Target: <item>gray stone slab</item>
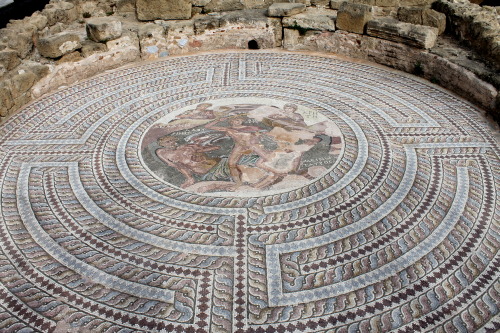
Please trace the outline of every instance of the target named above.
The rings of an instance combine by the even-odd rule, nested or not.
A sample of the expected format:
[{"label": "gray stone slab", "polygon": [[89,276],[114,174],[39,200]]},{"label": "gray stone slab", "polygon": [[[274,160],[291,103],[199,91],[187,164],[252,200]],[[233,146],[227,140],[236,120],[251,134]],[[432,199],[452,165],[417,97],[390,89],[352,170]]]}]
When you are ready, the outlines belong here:
[{"label": "gray stone slab", "polygon": [[402,22],[394,19],[386,18],[373,19],[367,23],[367,34],[371,36],[381,38],[415,47],[428,49],[435,45],[438,34],[438,28],[430,27]]},{"label": "gray stone slab", "polygon": [[268,9],[268,16],[273,17],[283,17],[295,15],[301,13],[305,10],[306,6],[304,4],[300,3],[276,3],[271,5]]}]

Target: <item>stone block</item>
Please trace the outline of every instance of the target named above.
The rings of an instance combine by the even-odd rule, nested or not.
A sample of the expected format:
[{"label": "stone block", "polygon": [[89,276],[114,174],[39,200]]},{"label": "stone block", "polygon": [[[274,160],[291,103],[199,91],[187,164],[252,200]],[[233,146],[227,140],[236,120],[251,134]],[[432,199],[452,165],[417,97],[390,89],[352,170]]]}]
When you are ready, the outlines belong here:
[{"label": "stone block", "polygon": [[404,22],[413,24],[417,24],[421,25],[422,24],[422,20],[423,8],[411,7],[401,7],[398,9],[397,16],[398,20]]},{"label": "stone block", "polygon": [[438,30],[438,35],[442,34],[445,30],[446,26],[446,15],[444,14],[431,9],[425,9],[422,13],[422,24],[427,26],[436,27]]},{"label": "stone block", "polygon": [[413,6],[423,7],[430,6],[436,0],[400,0],[400,6],[408,7]]},{"label": "stone block", "polygon": [[367,23],[367,34],[371,36],[388,40],[412,46],[412,47],[425,48],[427,49],[433,47],[436,42],[438,32],[437,28],[401,22],[397,20],[389,18],[381,18],[372,20]]},{"label": "stone block", "polygon": [[137,0],[136,5],[137,15],[138,19],[143,21],[161,19],[169,20],[190,19],[191,17],[191,13],[192,5],[190,0]]},{"label": "stone block", "polygon": [[28,22],[28,21],[24,19],[22,20],[10,20],[8,24],[7,23],[7,28],[15,30],[19,32],[25,33],[31,35],[38,31],[38,30],[37,26],[33,24]]},{"label": "stone block", "polygon": [[288,17],[283,19],[283,27],[290,28],[298,30],[303,33],[309,30],[324,31],[335,31],[335,21],[336,15],[335,11],[331,10],[322,9],[308,9],[306,12]]},{"label": "stone block", "polygon": [[203,8],[201,7],[192,6],[191,16],[193,17],[197,16],[203,12]]},{"label": "stone block", "polygon": [[39,37],[37,44],[37,48],[41,55],[47,58],[57,58],[81,48],[80,37],[77,33],[73,32],[62,32],[57,34],[45,37]]},{"label": "stone block", "polygon": [[343,2],[346,2],[346,0],[331,0],[330,3],[330,8],[336,10],[338,10]]},{"label": "stone block", "polygon": [[41,79],[47,75],[50,71],[50,69],[48,65],[44,65],[34,61],[27,61],[25,60],[19,67],[19,69],[24,70],[24,71],[33,73],[36,77],[36,81],[40,80]]},{"label": "stone block", "polygon": [[338,12],[337,21],[337,29],[343,30],[354,33],[363,34],[367,23],[372,17],[373,7],[367,5],[344,2],[342,3]]},{"label": "stone block", "polygon": [[[282,43],[282,30],[281,19],[266,16],[267,9],[250,9],[246,10],[229,12],[215,15],[210,14],[202,18],[193,20],[195,23],[196,35],[190,35],[185,32],[179,32],[168,29],[169,54],[182,54],[195,51],[202,51],[228,48],[247,49],[251,46],[255,46],[261,49],[279,47]],[[204,21],[213,16],[213,21]]]},{"label": "stone block", "polygon": [[283,17],[295,15],[304,12],[306,7],[304,4],[298,3],[276,3],[271,5],[268,9],[268,16],[273,17]]},{"label": "stone block", "polygon": [[32,97],[31,92],[28,91],[21,94],[15,99],[14,100],[14,105],[11,110],[11,114],[15,112],[15,110],[19,110],[20,108],[28,103],[32,100]]},{"label": "stone block", "polygon": [[63,2],[52,2],[46,5],[45,9],[42,12],[43,15],[47,17],[47,25],[51,26],[57,23],[70,23],[74,21],[78,18],[78,11],[76,7],[71,3],[62,1]]},{"label": "stone block", "polygon": [[37,80],[37,76],[34,73],[22,70],[17,73],[11,77],[11,89],[12,99],[16,99],[29,90]]},{"label": "stone block", "polygon": [[9,71],[14,68],[21,63],[21,62],[16,51],[14,50],[6,49],[1,51],[0,52],[0,65],[1,65],[8,71]]},{"label": "stone block", "polygon": [[136,0],[117,0],[116,3],[116,9],[117,13],[126,13],[135,12],[136,10]]},{"label": "stone block", "polygon": [[47,26],[48,22],[48,20],[46,16],[41,14],[40,12],[35,12],[33,15],[25,18],[24,21],[26,21],[26,23],[34,25],[39,31],[43,29]]},{"label": "stone block", "polygon": [[210,0],[192,0],[192,5],[195,6],[199,7],[203,7],[210,3],[212,1]]},{"label": "stone block", "polygon": [[400,0],[376,0],[375,5],[375,6],[382,7],[399,7],[400,3],[399,4]]},{"label": "stone block", "polygon": [[132,50],[135,54],[140,49],[138,35],[135,33],[124,33],[120,38],[113,40],[107,42],[106,44],[108,51],[107,53],[111,53],[124,50]]},{"label": "stone block", "polygon": [[376,2],[376,0],[349,0],[348,2],[355,4],[359,4],[371,6],[375,6]]},{"label": "stone block", "polygon": [[[278,2],[278,1],[270,0],[241,0],[242,3],[245,9],[266,9],[271,5],[274,3]],[[279,1],[280,2],[288,2],[284,0],[283,1]],[[294,1],[289,1],[292,2]]]},{"label": "stone block", "polygon": [[215,12],[219,12],[232,11],[241,10],[245,8],[241,1],[239,0],[213,0],[205,6],[204,7],[204,12],[206,13]]},{"label": "stone block", "polygon": [[194,20],[175,20],[173,21],[155,21],[155,24],[157,24],[165,28],[166,32],[171,35],[173,34],[178,35],[190,36],[195,34],[194,27]]},{"label": "stone block", "polygon": [[0,42],[17,52],[18,56],[22,59],[26,58],[31,51],[33,47],[33,37],[32,33],[28,33],[20,31],[16,29],[9,28],[0,29]]},{"label": "stone block", "polygon": [[138,61],[140,56],[137,35],[129,33],[124,33],[120,38],[107,42],[108,51],[103,53],[95,54],[74,63],[63,63],[53,67],[49,74],[35,84],[31,89],[31,93],[35,98],[39,97],[64,85],[68,86],[78,81],[92,76],[110,69],[116,68],[132,62]]},{"label": "stone block", "polygon": [[97,3],[98,2],[92,1],[85,1],[79,4],[79,11],[84,19],[86,19],[92,17],[100,17],[105,16],[105,14],[102,10],[98,8]]},{"label": "stone block", "polygon": [[274,0],[271,2],[276,3],[302,3],[307,6],[311,6],[311,0]]},{"label": "stone block", "polygon": [[80,52],[78,51],[74,51],[74,52],[66,54],[63,56],[58,60],[57,59],[57,64],[67,63],[72,62],[76,62],[82,60],[83,58]]},{"label": "stone block", "polygon": [[107,47],[106,44],[101,43],[92,41],[90,40],[86,40],[81,43],[82,44],[81,53],[82,57],[86,58],[96,53],[105,52],[107,51]]},{"label": "stone block", "polygon": [[11,90],[7,82],[0,82],[0,116],[4,117],[8,115],[10,110],[14,104],[13,98],[12,97]]},{"label": "stone block", "polygon": [[220,27],[220,16],[214,15],[208,15],[206,16],[200,17],[196,19],[194,19],[194,29],[196,34],[201,34],[205,32],[207,30],[214,30]]},{"label": "stone block", "polygon": [[92,18],[87,20],[86,27],[87,36],[92,40],[98,42],[106,42],[120,37],[122,33],[122,23],[114,18],[108,17],[99,17],[97,18]]},{"label": "stone block", "polygon": [[329,7],[330,0],[311,0],[311,5],[318,7],[320,7],[324,8]]}]

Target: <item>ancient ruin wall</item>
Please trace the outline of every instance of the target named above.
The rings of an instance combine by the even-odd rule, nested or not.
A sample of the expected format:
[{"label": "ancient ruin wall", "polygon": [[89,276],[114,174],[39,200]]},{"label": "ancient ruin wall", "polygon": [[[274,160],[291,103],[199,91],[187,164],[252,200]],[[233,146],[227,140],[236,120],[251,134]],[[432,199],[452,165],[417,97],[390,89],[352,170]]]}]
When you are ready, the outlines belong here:
[{"label": "ancient ruin wall", "polygon": [[246,49],[251,48],[322,52],[366,60],[388,66],[424,77],[462,96],[498,117],[500,78],[500,28],[498,8],[474,5],[465,0],[330,0],[280,0],[141,0],[57,1],[53,0],[44,10],[22,20],[13,21],[4,29],[0,29],[0,122],[29,102],[55,89],[132,62],[158,59],[162,57],[221,49]]}]

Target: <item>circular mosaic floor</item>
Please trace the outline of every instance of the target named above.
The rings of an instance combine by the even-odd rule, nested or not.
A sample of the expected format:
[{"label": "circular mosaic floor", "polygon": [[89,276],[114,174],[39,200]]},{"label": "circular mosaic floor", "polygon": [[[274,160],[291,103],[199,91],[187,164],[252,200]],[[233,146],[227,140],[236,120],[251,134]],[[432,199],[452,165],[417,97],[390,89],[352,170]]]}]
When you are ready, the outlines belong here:
[{"label": "circular mosaic floor", "polygon": [[113,71],[58,91],[31,104],[0,128],[1,221],[0,226],[0,332],[377,332],[458,332],[493,331],[500,329],[499,245],[500,241],[500,154],[494,133],[473,107],[448,93],[409,76],[375,66],[328,57],[303,54],[263,52],[227,52],[172,58]]}]

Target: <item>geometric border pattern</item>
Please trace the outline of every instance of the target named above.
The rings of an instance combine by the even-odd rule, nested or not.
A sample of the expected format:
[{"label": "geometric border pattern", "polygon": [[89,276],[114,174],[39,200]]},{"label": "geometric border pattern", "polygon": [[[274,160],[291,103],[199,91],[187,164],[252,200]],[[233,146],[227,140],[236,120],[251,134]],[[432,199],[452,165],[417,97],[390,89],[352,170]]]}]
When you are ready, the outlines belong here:
[{"label": "geometric border pattern", "polygon": [[[372,65],[324,56],[279,52],[230,52],[176,57],[112,71],[55,92],[30,104],[0,127],[0,332],[58,331],[127,332],[137,331],[188,332],[467,332],[500,330],[500,255],[500,149],[493,133],[474,107],[447,92],[405,74]],[[326,174],[301,187],[291,190],[246,197],[188,192],[157,180],[140,161],[140,142],[147,129],[159,119],[179,109],[216,99],[245,97],[284,100],[318,112],[338,124],[346,145],[334,167]]]}]

